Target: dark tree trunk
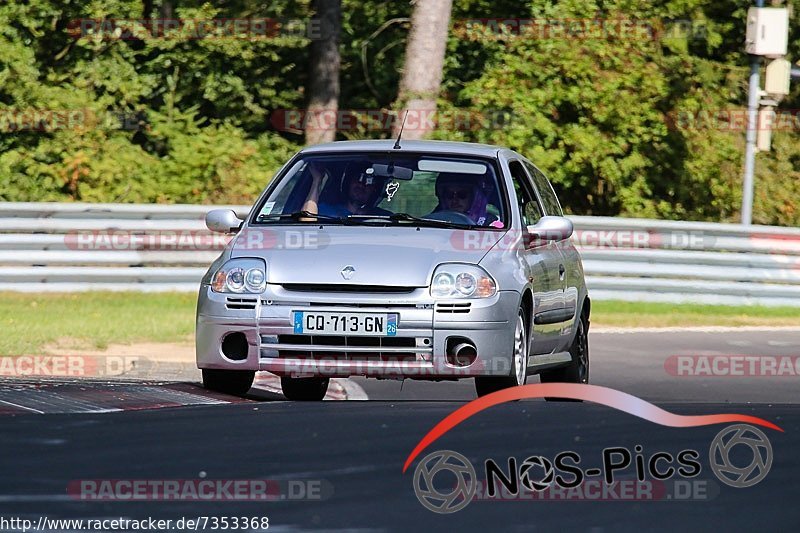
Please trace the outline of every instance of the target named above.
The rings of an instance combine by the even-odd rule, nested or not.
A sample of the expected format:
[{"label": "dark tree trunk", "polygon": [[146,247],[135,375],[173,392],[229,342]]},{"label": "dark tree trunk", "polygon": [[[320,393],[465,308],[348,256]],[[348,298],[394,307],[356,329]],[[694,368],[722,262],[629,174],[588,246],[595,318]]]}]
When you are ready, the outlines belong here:
[{"label": "dark tree trunk", "polygon": [[341,0],[314,0],[315,18],[318,22],[311,34],[310,63],[305,140],[310,145],[335,140],[340,88],[339,74],[341,62],[339,48],[341,25]]},{"label": "dark tree trunk", "polygon": [[397,105],[398,119],[395,123],[393,135],[397,135],[405,112],[408,111],[408,121],[402,137],[408,139],[421,139],[432,130],[432,123],[436,108],[436,101],[441,85],[452,4],[452,0],[417,0],[411,17],[411,28],[406,47],[405,62],[401,80]]},{"label": "dark tree trunk", "polygon": [[161,5],[161,10],[160,14],[162,19],[167,20],[172,20],[174,17],[173,2],[169,1],[170,0],[165,0]]}]

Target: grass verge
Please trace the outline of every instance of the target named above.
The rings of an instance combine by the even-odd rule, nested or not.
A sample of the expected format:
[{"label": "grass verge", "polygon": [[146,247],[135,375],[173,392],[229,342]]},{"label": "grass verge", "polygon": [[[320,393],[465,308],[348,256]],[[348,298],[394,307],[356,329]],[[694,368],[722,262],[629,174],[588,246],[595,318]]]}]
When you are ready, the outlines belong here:
[{"label": "grass verge", "polygon": [[701,305],[611,301],[592,302],[592,327],[644,327],[741,326],[800,326],[800,308],[784,307]]},{"label": "grass verge", "polygon": [[103,349],[109,344],[141,342],[193,342],[196,294],[122,293],[99,292],[64,294],[24,294],[0,292],[0,354],[7,355],[34,354],[42,353],[43,348],[50,345],[57,345],[63,348],[86,349]]}]

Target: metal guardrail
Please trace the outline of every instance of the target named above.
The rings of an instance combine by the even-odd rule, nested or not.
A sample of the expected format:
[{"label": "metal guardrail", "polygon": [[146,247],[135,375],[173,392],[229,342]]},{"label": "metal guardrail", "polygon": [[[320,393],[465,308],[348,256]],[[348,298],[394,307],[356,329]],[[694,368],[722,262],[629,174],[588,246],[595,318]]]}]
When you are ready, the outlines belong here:
[{"label": "metal guardrail", "polygon": [[[217,256],[228,238],[206,231],[203,219],[210,206],[53,203],[0,203],[0,291],[63,292],[96,290],[127,291],[195,291],[208,264]],[[712,303],[730,305],[782,305],[800,307],[800,229],[775,227],[597,217],[572,217],[576,230],[573,239],[582,254],[590,293],[594,300],[615,300]],[[248,206],[228,206],[244,217],[248,211]]]}]

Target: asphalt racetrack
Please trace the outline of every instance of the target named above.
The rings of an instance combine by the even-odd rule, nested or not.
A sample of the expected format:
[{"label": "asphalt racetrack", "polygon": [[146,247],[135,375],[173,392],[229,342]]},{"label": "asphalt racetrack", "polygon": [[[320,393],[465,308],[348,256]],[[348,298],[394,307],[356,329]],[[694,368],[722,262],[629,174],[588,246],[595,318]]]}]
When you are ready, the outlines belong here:
[{"label": "asphalt racetrack", "polygon": [[[33,526],[55,531],[52,519],[113,519],[200,520],[191,530],[222,529],[221,517],[269,517],[269,530],[392,530],[545,531],[571,529],[591,531],[646,530],[795,531],[800,520],[800,405],[800,377],[786,366],[800,354],[800,330],[739,330],[591,333],[591,383],[633,394],[677,415],[741,414],[763,418],[784,430],[759,428],[771,444],[771,461],[760,483],[739,489],[722,483],[709,464],[712,440],[733,423],[690,427],[666,427],[601,404],[525,400],[494,406],[469,418],[427,447],[403,474],[403,463],[424,435],[448,415],[474,398],[472,382],[440,383],[352,380],[371,401],[291,403],[274,392],[254,388],[244,401],[207,393],[191,380],[47,381],[3,379],[0,388],[0,516],[30,520]],[[602,474],[595,477],[587,469],[585,483],[574,490],[550,490],[497,499],[488,499],[482,485],[489,458],[507,472],[510,457],[520,464],[531,455],[553,459],[565,450],[578,453],[582,469],[603,466],[604,449],[627,448],[634,458],[628,468],[619,468],[613,484],[602,488]],[[429,453],[446,450],[459,453],[475,468],[478,486],[476,495],[461,509],[445,515],[426,509],[415,493],[415,470]],[[176,480],[183,489],[203,481],[267,480],[270,501],[236,501],[228,496],[205,502],[184,491],[181,497],[126,499],[120,488],[137,480],[148,482],[150,487]],[[700,470],[694,475],[635,485],[637,455],[645,466],[656,452],[674,455],[696,449]],[[728,462],[742,469],[757,463],[749,445],[737,445]],[[435,484],[440,491],[457,485],[458,478],[445,470]],[[751,363],[753,355],[779,362],[777,367]],[[103,483],[116,489],[116,497],[101,499]],[[59,530],[85,530],[85,524],[72,523]],[[19,524],[5,523],[2,530],[24,530]]]}]

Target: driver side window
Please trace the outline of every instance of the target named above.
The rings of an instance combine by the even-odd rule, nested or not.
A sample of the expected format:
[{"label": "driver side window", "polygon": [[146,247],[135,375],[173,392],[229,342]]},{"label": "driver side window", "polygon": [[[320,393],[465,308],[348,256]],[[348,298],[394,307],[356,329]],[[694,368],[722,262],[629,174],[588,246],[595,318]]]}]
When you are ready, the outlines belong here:
[{"label": "driver side window", "polygon": [[519,161],[513,161],[508,164],[511,172],[519,209],[524,226],[534,225],[542,218],[543,214],[542,210],[535,195],[532,190],[528,177]]}]

